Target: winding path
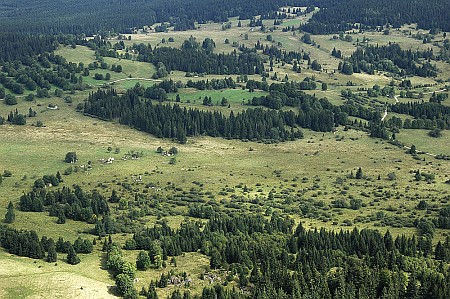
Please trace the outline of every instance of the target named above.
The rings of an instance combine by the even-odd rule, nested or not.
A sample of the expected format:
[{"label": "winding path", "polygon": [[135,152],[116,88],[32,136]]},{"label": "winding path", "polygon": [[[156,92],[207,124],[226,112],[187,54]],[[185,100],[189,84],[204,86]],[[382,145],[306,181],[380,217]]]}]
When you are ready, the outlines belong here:
[{"label": "winding path", "polygon": [[[444,88],[445,89],[443,89],[436,91],[432,91],[424,93],[422,94],[429,94],[442,92],[446,92],[448,90]],[[435,157],[438,155],[430,153],[421,151],[419,151],[419,153],[427,155],[434,157]],[[388,111],[387,113],[387,108],[386,108],[384,113],[381,119],[381,121],[385,121],[383,120],[387,117]],[[399,95],[394,95],[393,98],[395,99],[396,103],[399,103],[398,96]],[[404,146],[403,144],[402,148],[410,150],[411,148],[412,147]]]}]

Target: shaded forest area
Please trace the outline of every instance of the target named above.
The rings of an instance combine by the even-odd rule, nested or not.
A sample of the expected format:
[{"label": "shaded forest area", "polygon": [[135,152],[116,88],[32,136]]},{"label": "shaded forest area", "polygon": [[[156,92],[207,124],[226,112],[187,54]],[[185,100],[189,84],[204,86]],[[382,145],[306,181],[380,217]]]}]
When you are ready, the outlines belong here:
[{"label": "shaded forest area", "polygon": [[185,1],[179,0],[164,1],[160,0],[102,0],[94,1],[82,0],[78,1],[24,0],[17,1],[13,0],[5,0],[0,3],[0,27],[5,31],[14,31],[48,33],[66,33],[91,35],[104,30],[112,30],[123,33],[131,33],[130,28],[150,25],[156,22],[169,22],[173,25],[177,25],[178,30],[191,29],[193,20],[203,23],[207,21],[223,22],[227,21],[228,17],[241,16],[245,18],[277,10],[279,6],[284,5],[285,0],[261,0],[255,1],[225,0],[189,0]]},{"label": "shaded forest area", "polygon": [[360,28],[372,28],[389,24],[394,27],[399,27],[406,23],[417,23],[420,28],[426,29],[439,28],[450,32],[450,21],[448,14],[450,3],[445,0],[417,1],[411,2],[399,0],[371,0],[367,1],[349,0],[308,0],[304,1],[280,0],[251,0],[247,1],[233,0],[226,1],[222,0],[190,0],[186,1],[178,0],[163,1],[159,0],[104,0],[92,1],[82,0],[78,1],[24,0],[17,1],[11,0],[3,0],[0,5],[0,27],[3,31],[51,33],[94,34],[98,32],[111,30],[124,33],[131,33],[130,28],[153,24],[157,22],[168,22],[178,30],[195,29],[194,22],[204,23],[208,21],[221,22],[227,22],[228,18],[238,16],[242,19],[249,19],[256,15],[269,15],[284,5],[318,6],[322,9],[314,15],[311,22],[303,26],[303,30],[316,34],[334,33],[355,28],[355,23],[361,23]]},{"label": "shaded forest area", "polygon": [[392,0],[370,0],[366,1],[354,0],[309,0],[305,3],[321,7],[320,11],[314,14],[310,22],[302,27],[303,30],[315,34],[328,34],[340,32],[353,29],[371,29],[388,24],[393,27],[397,28],[405,24],[417,23],[419,28],[424,29],[441,29],[445,31],[450,31],[450,19],[447,14],[450,10],[450,2],[446,0],[414,1]]}]

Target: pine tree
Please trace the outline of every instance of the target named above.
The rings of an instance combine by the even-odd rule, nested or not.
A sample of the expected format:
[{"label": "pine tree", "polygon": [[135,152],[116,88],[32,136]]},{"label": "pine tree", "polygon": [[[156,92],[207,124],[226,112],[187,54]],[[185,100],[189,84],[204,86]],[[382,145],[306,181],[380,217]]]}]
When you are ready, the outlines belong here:
[{"label": "pine tree", "polygon": [[72,265],[76,265],[76,264],[80,263],[80,259],[77,255],[72,245],[70,245],[68,250],[67,261],[68,263]]},{"label": "pine tree", "polygon": [[51,263],[52,262],[56,262],[57,260],[57,254],[55,244],[53,240],[54,239],[49,239],[48,242],[48,247],[47,262]]},{"label": "pine tree", "polygon": [[57,216],[58,216],[57,223],[58,224],[64,224],[66,221],[66,217],[65,213],[63,209],[58,209]]},{"label": "pine tree", "polygon": [[158,296],[156,290],[155,283],[152,281],[150,284],[149,289],[147,293],[147,294],[146,298],[149,299],[158,299]]},{"label": "pine tree", "polygon": [[147,252],[145,251],[141,251],[138,255],[136,261],[136,268],[140,270],[147,270],[151,265],[151,261],[149,256]]},{"label": "pine tree", "polygon": [[359,167],[356,173],[356,174],[355,178],[358,179],[362,179],[363,175],[363,173],[361,167]]},{"label": "pine tree", "polygon": [[120,201],[120,197],[117,194],[116,190],[114,188],[112,191],[111,197],[109,199],[110,202],[113,203],[118,203]]},{"label": "pine tree", "polygon": [[6,223],[10,223],[14,222],[15,218],[14,208],[12,202],[10,201],[7,208],[7,212],[5,216],[5,221]]}]

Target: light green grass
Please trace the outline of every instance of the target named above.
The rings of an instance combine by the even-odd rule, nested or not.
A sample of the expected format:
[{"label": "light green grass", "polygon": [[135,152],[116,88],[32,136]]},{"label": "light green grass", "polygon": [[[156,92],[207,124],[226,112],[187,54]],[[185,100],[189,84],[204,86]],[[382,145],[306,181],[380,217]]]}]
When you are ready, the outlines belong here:
[{"label": "light green grass", "polygon": [[110,292],[114,284],[107,272],[101,269],[101,255],[104,253],[93,253],[89,255],[80,255],[81,263],[74,266],[68,264],[64,262],[65,256],[58,257],[57,263],[47,263],[42,260],[35,260],[11,255],[3,251],[0,251],[0,297],[13,299],[22,298],[117,298]]},{"label": "light green grass", "polygon": [[[269,94],[266,92],[260,91],[250,92],[247,90],[238,89],[222,90],[206,90],[200,91],[193,89],[185,88],[187,89],[181,89],[179,93],[180,97],[183,102],[189,101],[192,103],[202,104],[204,97],[211,97],[212,101],[215,106],[220,105],[222,98],[225,97],[230,104],[242,104],[243,100],[246,104],[248,100],[254,97],[259,97]],[[169,99],[175,100],[177,94],[170,94]]]},{"label": "light green grass", "polygon": [[396,134],[396,139],[401,142],[408,146],[415,145],[417,150],[427,152],[434,154],[441,154],[450,155],[450,144],[449,142],[450,138],[450,134],[448,130],[442,130],[442,137],[436,138],[428,136],[429,130],[408,129],[400,130],[400,133]]}]

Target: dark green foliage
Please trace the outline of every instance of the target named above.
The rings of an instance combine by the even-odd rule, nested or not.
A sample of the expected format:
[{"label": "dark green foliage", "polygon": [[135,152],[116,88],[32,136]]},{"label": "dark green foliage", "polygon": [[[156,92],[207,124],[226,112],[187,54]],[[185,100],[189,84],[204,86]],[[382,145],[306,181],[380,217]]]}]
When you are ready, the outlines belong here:
[{"label": "dark green foliage", "polygon": [[107,266],[109,270],[111,270],[116,280],[116,286],[118,291],[124,298],[128,298],[132,299],[137,298],[137,292],[134,287],[133,282],[135,275],[135,269],[133,265],[126,261],[122,260],[122,254],[120,248],[115,244],[113,243],[110,235],[108,242],[105,241],[104,249],[107,251]]},{"label": "dark green foliage", "polygon": [[13,205],[11,201],[10,201],[7,208],[7,213],[5,215],[5,222],[9,224],[13,222],[14,222],[15,218],[14,206]]},{"label": "dark green foliage", "polygon": [[109,198],[109,202],[114,203],[118,203],[120,201],[120,197],[117,194],[116,190],[114,188],[112,191],[111,197]]},{"label": "dark green foliage", "polygon": [[151,265],[151,261],[149,256],[147,252],[145,251],[141,251],[138,255],[136,261],[136,268],[139,270],[147,270]]},{"label": "dark green foliage", "polygon": [[68,249],[67,260],[68,263],[72,265],[76,265],[76,264],[80,263],[80,259],[77,255],[72,245],[70,245]]},{"label": "dark green foliage", "polygon": [[169,71],[176,70],[192,73],[200,73],[224,75],[233,74],[246,74],[250,75],[263,73],[264,67],[261,59],[255,52],[243,53],[234,52],[229,54],[220,53],[216,54],[203,48],[198,48],[196,41],[185,40],[181,49],[168,47],[153,48],[149,45],[140,44],[133,46],[133,50],[138,53],[136,60],[153,63],[157,68],[157,72],[154,77],[159,78],[164,77]]},{"label": "dark green foliage", "polygon": [[65,224],[66,222],[66,216],[64,210],[61,208],[57,210],[57,216],[58,218],[56,223],[59,224]]},{"label": "dark green foliage", "polygon": [[155,284],[153,283],[151,283],[149,287],[149,289],[146,295],[146,299],[158,299],[158,296],[156,291]]},{"label": "dark green foliage", "polygon": [[[398,44],[391,44],[384,46],[374,46],[370,45],[364,48],[359,48],[348,58],[348,62],[343,63],[341,71],[345,74],[350,74],[353,72],[359,72],[363,71],[370,74],[374,74],[374,70],[386,71],[402,75],[416,75],[424,77],[437,75],[436,68],[428,62],[422,63],[422,60],[426,60],[434,57],[433,51],[429,50],[425,51],[420,51],[402,50]],[[353,69],[351,72],[349,65],[347,70],[347,64],[351,65]]]},{"label": "dark green foliage", "polygon": [[76,253],[81,253],[86,254],[91,253],[93,249],[93,245],[92,242],[86,239],[81,239],[81,237],[78,237],[75,241],[73,245],[73,247]]},{"label": "dark green foliage", "polygon": [[213,89],[215,90],[235,88],[236,84],[233,79],[231,77],[227,78],[221,79],[216,79],[214,78],[210,80],[200,80],[196,81],[188,80],[186,84],[186,87],[195,88],[201,90],[209,90]]},{"label": "dark green foliage", "polygon": [[[66,218],[72,219],[76,221],[81,221],[94,223],[94,218],[100,219],[103,215],[103,222],[99,220],[99,231],[110,233],[114,232],[114,225],[112,219],[108,218],[109,208],[107,201],[98,191],[88,192],[83,191],[79,186],[74,185],[73,189],[67,187],[54,191],[50,191],[41,187],[44,182],[43,180],[36,180],[34,189],[28,193],[21,195],[19,202],[19,207],[21,211],[26,211],[39,212],[43,211],[45,206],[49,211],[49,215],[58,217],[57,223],[65,223]],[[97,233],[97,224],[96,231]]]},{"label": "dark green foliage", "polygon": [[[288,131],[285,127],[284,112],[268,111],[261,109],[249,109],[235,115],[231,112],[230,116],[226,117],[219,112],[209,112],[193,109],[182,108],[177,105],[168,105],[156,104],[138,97],[136,89],[128,90],[126,94],[119,96],[113,89],[105,91],[101,89],[90,95],[85,105],[84,112],[106,119],[118,119],[120,123],[132,126],[140,130],[148,132],[158,137],[170,138],[175,139],[182,143],[186,141],[186,136],[194,136],[205,135],[238,139],[284,141],[299,137],[299,132]],[[109,104],[115,102],[114,106]]]},{"label": "dark green foliage", "polygon": [[320,71],[322,68],[320,64],[319,64],[317,60],[314,60],[311,64],[311,69],[318,71]]},{"label": "dark green foliage", "polygon": [[67,152],[64,161],[67,163],[74,163],[78,161],[77,155],[76,152]]},{"label": "dark green foliage", "polygon": [[354,71],[353,65],[349,62],[345,61],[342,65],[340,62],[339,67],[340,65],[339,69],[342,73],[348,75],[352,75]]},{"label": "dark green foliage", "polygon": [[0,226],[0,246],[6,249],[9,253],[28,257],[35,259],[42,259],[45,254],[44,248],[35,231],[20,231],[10,228],[6,226]]},{"label": "dark green foliage", "polygon": [[4,103],[8,105],[15,105],[17,104],[17,100],[15,96],[8,94],[7,94],[4,99]]},{"label": "dark green foliage", "polygon": [[[59,3],[38,2],[31,0],[22,3],[28,9],[20,9],[14,10],[14,18],[9,17],[15,2],[11,0],[7,0],[4,4],[5,9],[0,16],[0,27],[11,31],[11,29],[28,32],[59,32],[91,35],[100,31],[107,31],[131,33],[130,28],[139,27],[155,23],[170,22],[174,25],[174,30],[182,30],[195,29],[194,20],[203,23],[208,21],[227,22],[229,17],[235,17],[240,15],[243,19],[250,18],[255,15],[267,14],[271,12],[275,12],[280,5],[286,5],[284,1],[275,0],[241,1],[236,0],[215,2],[190,0],[186,1],[174,0],[160,2],[154,1],[136,0],[123,5],[123,1],[115,0],[111,1],[101,0],[94,2],[83,0],[75,2]],[[113,21],[106,16],[113,15],[119,11],[119,15]],[[166,26],[157,26],[157,31],[165,31]]]},{"label": "dark green foliage", "polygon": [[428,135],[435,138],[438,138],[442,136],[442,132],[441,132],[442,130],[436,128],[428,132]]},{"label": "dark green foliage", "polygon": [[124,298],[129,299],[133,299],[138,298],[137,292],[136,291],[133,285],[133,279],[127,275],[125,274],[118,274],[116,278],[116,287],[118,291]]},{"label": "dark green foliage", "polygon": [[[370,298],[386,298],[385,294],[399,294],[405,292],[409,280],[401,279],[409,269],[406,260],[414,264],[415,257],[430,256],[433,252],[429,233],[424,231],[427,236],[419,239],[400,236],[393,238],[389,231],[384,235],[372,230],[360,230],[334,232],[324,230],[306,230],[300,225],[294,229],[292,220],[275,215],[269,221],[262,216],[242,215],[226,215],[219,213],[210,213],[207,223],[184,222],[178,230],[172,229],[164,222],[136,233],[133,238],[138,248],[147,249],[152,242],[161,240],[162,250],[171,255],[178,255],[182,252],[195,252],[199,250],[211,257],[211,268],[230,267],[239,278],[239,285],[248,287],[249,294],[232,296],[232,290],[224,291],[220,286],[204,289],[201,297],[217,296],[221,298],[289,298],[302,296],[310,299],[313,294],[322,298],[334,298],[330,294],[346,294],[347,298],[357,298],[356,293],[364,293]],[[437,267],[432,266],[414,276],[419,293],[426,292],[430,298],[445,298],[450,292],[446,283],[440,279],[434,280],[428,275],[449,277],[448,269],[442,271]],[[435,251],[436,258],[441,260],[448,258],[449,246],[441,242]],[[168,275],[162,274],[158,283],[158,287],[166,287]],[[171,298],[179,298],[180,293],[174,293]],[[423,229],[429,224],[417,224]]]},{"label": "dark green foliage", "polygon": [[355,178],[358,179],[362,179],[363,175],[363,173],[361,167],[359,167],[356,173]]},{"label": "dark green foliage", "polygon": [[314,14],[310,22],[302,26],[302,29],[313,34],[326,34],[344,32],[353,29],[372,29],[378,26],[383,27],[387,23],[396,28],[400,27],[406,23],[417,23],[419,28],[426,29],[440,28],[446,31],[450,31],[450,22],[446,14],[450,9],[449,2],[445,0],[417,1],[409,3],[401,0],[371,0],[367,1],[349,0],[338,1],[334,0],[310,0],[303,4],[305,6],[309,4],[321,7],[320,11]]},{"label": "dark green foliage", "polygon": [[49,239],[48,246],[47,262],[52,263],[57,261],[57,254],[55,244],[53,240],[54,239]]},{"label": "dark green foliage", "polygon": [[8,114],[7,121],[13,124],[18,125],[25,125],[26,123],[26,115],[22,114],[19,114],[17,108],[14,112],[12,111]]}]

